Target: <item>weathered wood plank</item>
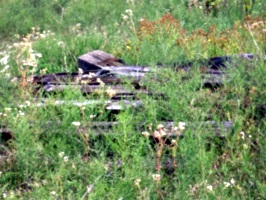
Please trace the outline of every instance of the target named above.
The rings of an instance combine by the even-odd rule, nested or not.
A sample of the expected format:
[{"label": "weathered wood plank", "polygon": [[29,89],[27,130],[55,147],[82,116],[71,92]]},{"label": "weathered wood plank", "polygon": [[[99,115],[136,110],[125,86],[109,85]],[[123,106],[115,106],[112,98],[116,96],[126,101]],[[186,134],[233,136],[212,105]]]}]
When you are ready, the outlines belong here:
[{"label": "weathered wood plank", "polygon": [[101,69],[101,66],[122,66],[124,65],[122,60],[114,57],[114,56],[105,52],[98,50],[94,50],[96,51],[89,52],[79,57],[78,58],[78,65],[82,70],[87,72],[89,71],[93,72],[97,71]]},{"label": "weathered wood plank", "polygon": [[83,106],[91,106],[104,105],[106,110],[123,110],[129,107],[138,107],[142,106],[142,102],[139,100],[96,100],[76,101],[75,100],[71,101],[61,100],[41,99],[37,99],[35,103],[33,103],[33,106],[40,107],[49,106],[47,105],[60,106],[69,105],[82,107]]}]

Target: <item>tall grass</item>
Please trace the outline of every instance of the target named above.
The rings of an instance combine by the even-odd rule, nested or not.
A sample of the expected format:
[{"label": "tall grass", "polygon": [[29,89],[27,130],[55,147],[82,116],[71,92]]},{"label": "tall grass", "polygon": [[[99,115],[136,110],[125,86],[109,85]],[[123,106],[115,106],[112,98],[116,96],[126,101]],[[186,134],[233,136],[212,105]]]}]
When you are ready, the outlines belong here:
[{"label": "tall grass", "polygon": [[[55,1],[25,0],[26,1],[11,0],[7,2],[0,2],[0,50],[0,96],[0,128],[5,127],[13,133],[15,139],[5,143],[0,140],[0,196],[7,199],[33,199],[37,198],[50,199],[263,199],[266,191],[265,174],[266,149],[265,138],[266,125],[265,120],[265,79],[266,71],[264,58],[266,21],[263,1],[256,1],[250,16],[246,16],[242,1],[230,1],[227,8],[219,4],[218,14],[206,13],[205,8],[188,7],[187,1],[92,1],[59,0]],[[78,91],[70,90],[60,94],[48,96],[48,105],[44,107],[36,107],[33,102],[35,97],[27,80],[33,74],[55,73],[65,71],[70,72],[77,71],[77,57],[94,49],[100,49],[121,58],[130,65],[147,65],[152,67],[158,64],[164,64],[163,69],[155,69],[157,73],[146,76],[142,83],[153,93],[163,93],[162,97],[139,95],[143,103],[143,108],[133,109],[129,108],[115,116],[105,111],[102,105],[76,107],[71,105],[53,106],[54,99],[73,100],[97,99],[106,100],[105,96],[101,94],[85,97]],[[202,87],[201,69],[196,65],[189,73],[173,70],[174,66],[190,60],[204,59],[214,56],[235,54],[252,53],[259,55],[257,60],[237,63],[237,67],[231,66],[223,86],[212,91]],[[174,121],[176,125],[176,131],[182,136],[175,138],[168,138],[168,144],[159,136],[168,127],[161,127],[161,122]],[[214,129],[203,124],[207,120],[215,121],[219,126],[226,121],[232,122],[232,128],[221,132],[222,137],[216,137]],[[93,129],[92,122],[116,120],[119,125],[105,131]],[[158,143],[154,143],[145,137],[152,134],[156,135]],[[21,78],[16,81],[17,75]],[[185,122],[185,127],[180,122]]]}]

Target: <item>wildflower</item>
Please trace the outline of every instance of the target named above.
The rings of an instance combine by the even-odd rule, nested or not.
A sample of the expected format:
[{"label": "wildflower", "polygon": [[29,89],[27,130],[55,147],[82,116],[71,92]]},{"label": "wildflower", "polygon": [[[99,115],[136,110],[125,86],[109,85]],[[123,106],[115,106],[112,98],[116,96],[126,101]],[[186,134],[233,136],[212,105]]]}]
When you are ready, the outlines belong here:
[{"label": "wildflower", "polygon": [[31,102],[30,101],[26,101],[25,104],[28,106],[30,106]]},{"label": "wildflower", "polygon": [[114,97],[116,95],[116,91],[111,88],[108,88],[106,91],[107,95],[110,97]]},{"label": "wildflower", "polygon": [[53,196],[57,196],[57,193],[54,191],[53,191],[49,193]]},{"label": "wildflower", "polygon": [[93,189],[93,185],[89,185],[88,187],[87,185],[87,193],[91,193]]},{"label": "wildflower", "polygon": [[153,136],[156,138],[161,138],[162,135],[157,131],[154,131]]},{"label": "wildflower", "polygon": [[43,185],[47,185],[49,183],[45,180],[41,180],[42,184]]},{"label": "wildflower", "polygon": [[246,149],[248,149],[248,145],[247,144],[243,144],[243,148]]},{"label": "wildflower", "polygon": [[172,139],[171,142],[172,145],[176,145],[177,143],[178,142],[174,139]]},{"label": "wildflower", "polygon": [[232,178],[230,181],[230,182],[233,186],[235,184],[235,180]]},{"label": "wildflower", "polygon": [[185,129],[185,122],[179,122],[178,125],[179,130],[182,131]]},{"label": "wildflower", "polygon": [[0,178],[2,174],[2,171],[0,171]]},{"label": "wildflower", "polygon": [[83,111],[87,108],[83,106],[79,108],[82,110]]},{"label": "wildflower", "polygon": [[115,22],[114,25],[117,29],[119,27],[119,23],[117,22]]},{"label": "wildflower", "polygon": [[149,137],[150,133],[145,131],[146,132],[142,132],[142,136],[143,134],[147,139]]},{"label": "wildflower", "polygon": [[14,198],[14,191],[11,191],[10,194],[10,198]]},{"label": "wildflower", "polygon": [[210,191],[213,191],[213,186],[212,185],[208,185],[206,188]]},{"label": "wildflower", "polygon": [[80,122],[72,122],[72,126],[73,125],[77,127],[78,127],[80,126]]},{"label": "wildflower", "polygon": [[225,187],[227,188],[231,185],[230,182],[224,182]]},{"label": "wildflower", "polygon": [[47,68],[45,68],[41,70],[40,73],[42,74],[46,74],[47,70]]},{"label": "wildflower", "polygon": [[61,152],[58,154],[61,159],[64,155],[64,152]]},{"label": "wildflower", "polygon": [[4,56],[4,57],[0,59],[0,64],[5,65],[7,65],[8,61],[9,55],[8,55]]},{"label": "wildflower", "polygon": [[[83,85],[87,85],[88,83],[88,81],[86,80],[81,80],[80,84],[81,83]],[[79,81],[78,79],[77,81]]]},{"label": "wildflower", "polygon": [[89,73],[88,76],[89,78],[93,78],[95,75],[95,73]]},{"label": "wildflower", "polygon": [[4,110],[7,112],[11,111],[13,109],[9,108],[5,108]]},{"label": "wildflower", "polygon": [[73,162],[71,166],[74,170],[75,168],[75,163]]},{"label": "wildflower", "polygon": [[98,79],[97,77],[96,82],[100,83],[100,86],[104,86],[105,84],[99,77]]},{"label": "wildflower", "polygon": [[79,75],[83,74],[83,70],[80,68],[78,68],[78,73]]},{"label": "wildflower", "polygon": [[3,193],[3,197],[4,199],[8,196],[7,195],[6,193]]},{"label": "wildflower", "polygon": [[129,17],[127,15],[121,14],[122,19],[125,21],[127,21]]},{"label": "wildflower", "polygon": [[131,9],[127,9],[126,11],[125,9],[125,13],[129,14],[127,15],[131,17],[133,16],[133,11]]},{"label": "wildflower", "polygon": [[35,56],[38,56],[36,57],[41,58],[42,56],[42,54],[40,53],[36,53]]},{"label": "wildflower", "polygon": [[134,185],[138,187],[139,187],[139,185],[141,180],[142,179],[138,178],[134,181]]},{"label": "wildflower", "polygon": [[161,179],[161,175],[159,174],[153,174],[152,177],[155,182],[159,182]]},{"label": "wildflower", "polygon": [[242,130],[240,133],[242,139],[244,140],[245,138],[245,134]]},{"label": "wildflower", "polygon": [[64,158],[64,162],[68,162],[68,156],[64,156],[63,160]]},{"label": "wildflower", "polygon": [[96,115],[90,115],[90,119],[92,119],[96,117]]},{"label": "wildflower", "polygon": [[157,126],[157,129],[161,129],[164,128],[164,125],[160,124]]},{"label": "wildflower", "polygon": [[26,114],[24,112],[20,111],[19,110],[19,115],[24,116]]},{"label": "wildflower", "polygon": [[63,47],[64,46],[64,42],[62,41],[60,41],[56,44],[59,46]]}]

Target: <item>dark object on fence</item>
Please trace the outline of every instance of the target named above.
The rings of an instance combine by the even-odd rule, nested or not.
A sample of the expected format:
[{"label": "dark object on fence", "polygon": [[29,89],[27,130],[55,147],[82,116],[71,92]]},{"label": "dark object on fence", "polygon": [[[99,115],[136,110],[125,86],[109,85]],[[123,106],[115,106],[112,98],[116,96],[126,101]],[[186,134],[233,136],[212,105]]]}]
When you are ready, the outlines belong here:
[{"label": "dark object on fence", "polygon": [[0,127],[0,144],[2,143],[6,144],[9,140],[13,139],[14,137],[11,131],[8,130],[4,127]]},{"label": "dark object on fence", "polygon": [[204,70],[202,72],[208,73],[211,74],[221,74],[225,72],[223,70],[227,69],[230,66],[228,65],[236,67],[242,59],[243,62],[243,60],[246,61],[254,59],[256,57],[252,54],[237,54],[239,55],[225,56],[215,57],[207,59],[197,60],[186,63],[182,65],[176,64],[174,65],[179,69],[187,71],[193,67],[194,66],[202,66]]},{"label": "dark object on fence", "polygon": [[85,72],[95,72],[101,69],[101,66],[124,66],[124,64],[122,60],[114,57],[114,56],[105,52],[98,50],[94,50],[96,51],[88,52],[88,53],[83,55],[78,58],[78,66]]},{"label": "dark object on fence", "polygon": [[197,60],[193,61],[183,64],[174,64],[175,68],[178,70],[183,70],[187,72],[193,68],[194,67],[199,67],[202,74],[203,83],[202,86],[204,88],[215,89],[223,85],[224,81],[228,81],[230,80],[226,77],[227,75],[226,71],[230,68],[235,67],[234,68],[244,63],[245,65],[249,61],[254,59],[256,57],[252,54],[237,54],[239,55],[225,56],[215,57],[208,59]]}]

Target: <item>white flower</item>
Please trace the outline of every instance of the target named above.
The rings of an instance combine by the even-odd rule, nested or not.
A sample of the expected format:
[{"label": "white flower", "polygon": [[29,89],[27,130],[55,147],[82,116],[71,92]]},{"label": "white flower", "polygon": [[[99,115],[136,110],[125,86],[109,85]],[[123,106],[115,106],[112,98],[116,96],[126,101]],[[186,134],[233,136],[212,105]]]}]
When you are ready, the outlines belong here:
[{"label": "white flower", "polygon": [[242,139],[244,140],[245,138],[245,134],[242,130],[240,133]]},{"label": "white flower", "polygon": [[178,124],[178,128],[181,132],[182,131],[185,129],[185,122],[179,122]]},{"label": "white flower", "polygon": [[122,19],[125,21],[127,21],[129,17],[127,15],[121,14]]},{"label": "white flower", "polygon": [[208,185],[206,188],[210,191],[213,191],[213,186],[212,185]]},{"label": "white flower", "polygon": [[42,56],[42,54],[40,53],[36,53],[35,56],[39,58],[43,57]]},{"label": "white flower", "polygon": [[142,132],[142,136],[143,135],[148,138],[150,134],[151,133],[144,131],[146,132]]},{"label": "white flower", "polygon": [[6,193],[3,193],[3,197],[4,199],[8,196],[7,195]]},{"label": "white flower", "polygon": [[93,185],[89,185],[88,187],[87,185],[87,193],[91,193],[93,189]]},{"label": "white flower", "polygon": [[50,195],[57,196],[57,193],[54,191],[53,191],[49,193],[52,194]]},{"label": "white flower", "polygon": [[21,109],[25,107],[26,107],[26,106],[22,104],[22,105],[17,106]]},{"label": "white flower", "polygon": [[20,111],[19,110],[19,115],[24,116],[26,114],[24,112]]},{"label": "white flower", "polygon": [[235,184],[235,180],[232,178],[231,178],[230,182],[233,186]]},{"label": "white flower", "polygon": [[96,82],[100,83],[100,86],[104,86],[105,84],[99,77],[98,79],[97,77]]},{"label": "white flower", "polygon": [[172,145],[176,145],[177,143],[178,142],[174,139],[172,139],[171,142]]},{"label": "white flower", "polygon": [[136,186],[139,186],[141,180],[142,179],[138,178],[134,181],[134,185]]},{"label": "white flower", "polygon": [[28,106],[30,106],[31,102],[30,101],[26,101],[25,104]]},{"label": "white flower", "polygon": [[95,75],[95,73],[89,73],[88,76],[88,78],[93,78]]},{"label": "white flower", "polygon": [[2,174],[2,171],[0,171],[0,178]]},{"label": "white flower", "polygon": [[60,41],[56,44],[59,46],[64,46],[64,42],[62,41]]},{"label": "white flower", "polygon": [[164,128],[164,125],[160,124],[157,126],[157,129],[161,129]]},{"label": "white flower", "polygon": [[109,97],[113,97],[118,93],[116,91],[109,87],[106,91],[106,92]]},{"label": "white flower", "polygon": [[92,119],[96,117],[96,115],[90,115],[90,119]]},{"label": "white flower", "polygon": [[161,138],[162,136],[158,131],[154,131],[153,136],[156,138]]},{"label": "white flower", "polygon": [[68,156],[64,156],[63,160],[64,158],[64,162],[68,162]]},{"label": "white flower", "polygon": [[129,16],[133,16],[133,11],[131,9],[127,9],[126,11],[125,9],[125,14],[126,12]]},{"label": "white flower", "polygon": [[58,154],[61,159],[64,155],[64,152],[61,152]]},{"label": "white flower", "polygon": [[8,55],[4,56],[4,57],[0,59],[0,64],[5,65],[7,65],[8,61],[9,55]]},{"label": "white flower", "polygon": [[9,108],[5,108],[4,110],[7,112],[11,111],[13,109]]},{"label": "white flower", "polygon": [[84,69],[78,68],[78,74],[80,75],[84,73],[83,70]]},{"label": "white flower", "polygon": [[152,177],[155,182],[159,182],[161,179],[161,175],[159,174],[153,174]]},{"label": "white flower", "polygon": [[227,189],[231,184],[230,182],[229,182],[225,182],[222,184],[224,184]]},{"label": "white flower", "polygon": [[72,126],[73,125],[77,127],[78,127],[80,126],[80,122],[72,122]]}]

